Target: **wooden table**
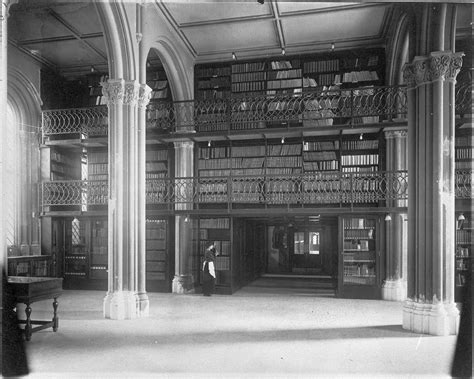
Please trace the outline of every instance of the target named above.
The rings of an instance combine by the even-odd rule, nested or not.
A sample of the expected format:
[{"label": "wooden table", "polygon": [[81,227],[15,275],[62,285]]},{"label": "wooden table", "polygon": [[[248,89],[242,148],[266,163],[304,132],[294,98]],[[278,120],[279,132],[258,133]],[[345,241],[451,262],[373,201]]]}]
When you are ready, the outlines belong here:
[{"label": "wooden table", "polygon": [[[25,310],[26,316],[26,320],[19,320],[19,324],[25,324],[24,332],[27,341],[29,341],[33,332],[52,327],[54,332],[58,330],[58,322],[57,309],[58,305],[57,298],[62,294],[62,278],[44,277],[34,277],[8,276],[8,283],[11,287],[17,303],[23,303],[27,306]],[[30,305],[35,302],[48,299],[53,299],[53,316],[52,321],[31,320],[31,314],[32,310]],[[34,327],[31,325],[41,325]]]}]

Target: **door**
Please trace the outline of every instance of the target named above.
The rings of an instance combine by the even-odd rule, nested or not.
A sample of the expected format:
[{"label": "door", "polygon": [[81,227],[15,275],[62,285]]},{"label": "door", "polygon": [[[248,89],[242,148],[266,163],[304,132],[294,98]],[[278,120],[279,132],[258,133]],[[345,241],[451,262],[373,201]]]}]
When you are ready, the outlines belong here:
[{"label": "door", "polygon": [[321,273],[322,269],[321,249],[322,245],[321,242],[322,234],[320,229],[305,229],[303,230],[298,230],[293,233],[293,238],[292,267],[292,272],[295,273],[316,274]]}]

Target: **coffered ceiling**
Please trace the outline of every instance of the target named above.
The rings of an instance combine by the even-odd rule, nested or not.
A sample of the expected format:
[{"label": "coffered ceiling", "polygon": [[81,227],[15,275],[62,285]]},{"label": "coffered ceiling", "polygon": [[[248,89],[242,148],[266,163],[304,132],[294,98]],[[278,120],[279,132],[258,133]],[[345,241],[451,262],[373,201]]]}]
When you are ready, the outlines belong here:
[{"label": "coffered ceiling", "polygon": [[[197,62],[229,60],[234,52],[238,58],[250,58],[281,54],[283,49],[286,54],[328,51],[333,43],[337,50],[362,46],[384,46],[388,25],[393,12],[393,3],[357,3],[301,1],[213,0],[155,0],[143,0],[147,12],[157,12],[157,16],[167,20]],[[107,54],[102,30],[93,1],[19,0],[18,4],[12,5],[8,22],[9,42],[45,65],[55,69],[66,76],[71,77],[93,70],[107,72]],[[460,21],[465,16],[460,12]]]}]

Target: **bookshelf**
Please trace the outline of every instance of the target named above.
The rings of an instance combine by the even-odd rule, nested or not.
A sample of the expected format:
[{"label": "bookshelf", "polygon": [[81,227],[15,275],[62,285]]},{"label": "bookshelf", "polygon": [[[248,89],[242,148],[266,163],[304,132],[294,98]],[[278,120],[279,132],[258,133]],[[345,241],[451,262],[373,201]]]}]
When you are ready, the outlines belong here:
[{"label": "bookshelf", "polygon": [[209,100],[224,99],[229,97],[231,93],[232,70],[230,64],[219,64],[211,66],[205,65],[197,65],[195,68],[195,96],[196,100]]},{"label": "bookshelf", "polygon": [[[463,290],[466,285],[468,285],[468,275],[471,268],[472,250],[474,243],[473,235],[474,223],[472,219],[472,213],[456,213],[456,239],[455,262],[455,301],[462,302]],[[460,220],[463,216],[465,220]]]},{"label": "bookshelf", "polygon": [[163,219],[148,217],[146,221],[146,275],[147,289],[155,291],[169,291],[171,282],[170,278],[168,256],[168,221]]},{"label": "bookshelf", "polygon": [[339,292],[342,297],[376,298],[380,296],[378,292],[378,268],[377,255],[378,245],[377,226],[379,222],[378,218],[366,217],[340,217],[341,243],[341,252],[339,270]]},{"label": "bookshelf", "polygon": [[91,181],[104,181],[108,180],[108,150],[105,148],[88,148],[87,153],[87,179]]},{"label": "bookshelf", "polygon": [[171,163],[170,165],[171,151],[167,145],[154,145],[147,145],[145,163],[146,175],[145,173],[146,181],[146,191],[148,200],[152,203],[156,202],[160,202],[164,200],[165,192],[164,193],[165,187],[157,187],[155,180],[162,180],[170,177],[170,171]]},{"label": "bookshelf", "polygon": [[50,169],[50,180],[54,181],[71,180],[78,180],[81,178],[80,159],[80,154],[74,150],[56,147],[50,149],[49,165]]},{"label": "bookshelf", "polygon": [[474,165],[474,140],[472,135],[466,134],[468,135],[457,135],[455,138],[455,170],[471,170]]},{"label": "bookshelf", "polygon": [[107,74],[94,73],[94,74],[87,75],[85,79],[87,84],[88,90],[88,106],[93,106],[106,105],[105,98],[102,93],[102,87],[101,83],[105,82],[109,79]]},{"label": "bookshelf", "polygon": [[90,273],[89,275],[90,279],[98,279],[107,280],[108,256],[108,221],[103,219],[98,220],[91,220],[90,223],[91,227],[90,250],[90,263],[89,267]]},{"label": "bookshelf", "polygon": [[231,242],[231,219],[223,217],[224,218],[199,218],[199,244],[200,266],[200,271],[202,271],[202,266],[204,259],[205,251],[209,243],[214,242],[216,249],[218,255],[215,262],[216,278],[216,293],[232,293],[232,284],[231,263],[232,259]]},{"label": "bookshelf", "polygon": [[[339,96],[352,96],[349,89],[364,87],[353,94],[362,96],[365,106],[371,105],[371,95],[375,92],[371,87],[384,85],[385,65],[385,52],[383,48],[373,48],[289,56],[278,56],[257,60],[202,64],[195,65],[195,99],[200,100],[223,100],[233,98],[241,101],[234,105],[240,112],[231,112],[232,129],[275,127],[281,126],[282,121],[271,121],[271,115],[283,112],[289,124],[303,123],[304,126],[329,126],[333,124],[335,112],[340,105]],[[325,93],[326,100],[322,101],[312,100],[308,101],[304,109],[292,109],[294,103],[283,100],[277,96],[299,96],[308,91]],[[218,131],[226,124],[228,109],[199,116],[202,123],[206,122],[205,131]],[[250,109],[248,102],[251,97],[266,97],[268,100],[265,111],[270,118],[266,121],[261,121],[258,109]],[[357,118],[357,123],[372,123],[379,122],[378,115]],[[347,121],[344,117],[336,122],[343,123]],[[354,116],[350,114],[351,109],[347,109],[347,117]]]},{"label": "bookshelf", "polygon": [[147,75],[146,84],[150,87],[152,91],[150,97],[150,102],[160,101],[164,101],[171,100],[171,92],[169,87],[169,83],[165,72],[163,68],[159,68],[161,69],[149,70],[147,71]]}]

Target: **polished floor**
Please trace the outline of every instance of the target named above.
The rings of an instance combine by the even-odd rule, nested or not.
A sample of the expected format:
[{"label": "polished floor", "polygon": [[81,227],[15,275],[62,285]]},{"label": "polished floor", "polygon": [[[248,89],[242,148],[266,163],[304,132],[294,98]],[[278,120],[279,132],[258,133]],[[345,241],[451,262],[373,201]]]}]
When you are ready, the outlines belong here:
[{"label": "polished floor", "polygon": [[[230,296],[226,295],[203,296],[150,293],[150,315],[146,318],[125,321],[107,320],[102,317],[102,303],[105,293],[100,291],[64,291],[59,304],[60,325],[57,333],[49,329],[34,333],[27,347],[31,378],[152,378],[165,377],[200,378],[323,377],[449,377],[456,337],[436,337],[407,332],[401,328],[402,303],[368,300],[352,300],[335,298],[328,288],[311,288],[295,285],[272,288],[272,278],[264,278]],[[51,301],[33,303],[33,315],[37,318],[50,318]]]}]

